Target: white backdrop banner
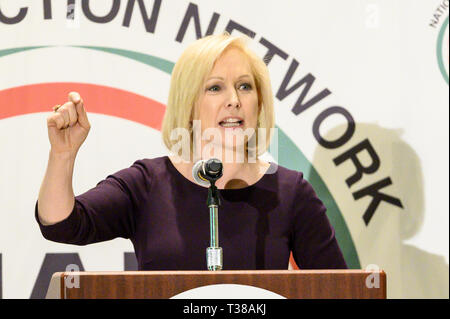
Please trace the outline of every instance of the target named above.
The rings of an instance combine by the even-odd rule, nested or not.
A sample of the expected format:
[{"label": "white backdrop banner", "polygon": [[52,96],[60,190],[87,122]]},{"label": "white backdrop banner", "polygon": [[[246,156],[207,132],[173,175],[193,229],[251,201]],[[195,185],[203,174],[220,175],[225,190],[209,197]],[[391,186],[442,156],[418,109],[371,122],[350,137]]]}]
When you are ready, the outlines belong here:
[{"label": "white backdrop banner", "polygon": [[51,273],[71,267],[89,271],[133,270],[136,266],[131,242],[121,239],[81,247],[50,242],[42,237],[34,217],[34,208],[47,163],[49,147],[45,120],[54,104],[62,104],[70,91],[78,91],[84,99],[92,129],[76,160],[73,183],[75,195],[87,191],[108,175],[131,165],[135,160],[165,155],[167,151],[162,144],[160,130],[167,100],[172,67],[186,46],[202,36],[228,31],[233,34],[246,34],[252,39],[249,46],[267,61],[272,80],[278,131],[278,153],[264,155],[288,168],[302,170],[328,208],[327,213],[350,268],[378,267],[387,273],[388,298],[449,298],[449,102],[448,83],[449,61],[448,1],[436,0],[256,1],[218,0],[214,1],[122,0],[95,1],[83,0],[0,0],[0,298],[44,298]]}]

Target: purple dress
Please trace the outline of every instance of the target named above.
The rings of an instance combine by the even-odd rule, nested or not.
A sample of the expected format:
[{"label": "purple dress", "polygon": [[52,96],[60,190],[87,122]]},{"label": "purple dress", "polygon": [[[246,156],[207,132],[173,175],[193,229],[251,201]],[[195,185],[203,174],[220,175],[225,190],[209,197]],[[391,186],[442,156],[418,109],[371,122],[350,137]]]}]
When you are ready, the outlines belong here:
[{"label": "purple dress", "polygon": [[[53,225],[45,226],[40,223],[37,214],[37,202],[35,208],[35,216],[44,237],[53,241],[70,244],[81,245],[110,240],[118,237],[129,238],[134,246],[139,270],[206,270],[206,249],[209,245],[209,211],[206,203],[208,190],[186,179],[173,165],[168,156],[138,160],[131,167],[121,170],[101,181],[93,188],[75,198],[75,204],[71,213],[65,220]],[[223,250],[223,270],[278,269],[287,269],[291,250],[299,269],[341,269],[347,267],[326,214],[326,208],[316,195],[312,187],[303,177],[302,173],[271,163],[271,169],[276,169],[275,173],[265,175],[253,185],[240,189],[230,189],[220,190],[221,202],[219,209],[219,245]]]}]

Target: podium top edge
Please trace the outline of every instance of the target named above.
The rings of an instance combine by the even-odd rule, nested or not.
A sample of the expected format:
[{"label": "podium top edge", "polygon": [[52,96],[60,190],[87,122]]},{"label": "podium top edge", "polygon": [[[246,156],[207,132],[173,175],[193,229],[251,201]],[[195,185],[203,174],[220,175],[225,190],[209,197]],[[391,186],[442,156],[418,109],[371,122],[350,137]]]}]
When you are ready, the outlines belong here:
[{"label": "podium top edge", "polygon": [[175,270],[159,271],[92,271],[70,272],[58,272],[53,274],[53,276],[61,276],[65,274],[85,276],[111,275],[116,276],[126,276],[130,275],[137,276],[162,275],[219,275],[244,274],[253,275],[257,274],[266,275],[281,275],[304,274],[304,275],[311,274],[321,274],[340,275],[360,274],[379,273],[385,276],[385,272],[382,270],[343,269],[338,269],[334,270],[328,269],[322,270],[223,270],[219,271],[199,270],[181,270],[173,271]]}]

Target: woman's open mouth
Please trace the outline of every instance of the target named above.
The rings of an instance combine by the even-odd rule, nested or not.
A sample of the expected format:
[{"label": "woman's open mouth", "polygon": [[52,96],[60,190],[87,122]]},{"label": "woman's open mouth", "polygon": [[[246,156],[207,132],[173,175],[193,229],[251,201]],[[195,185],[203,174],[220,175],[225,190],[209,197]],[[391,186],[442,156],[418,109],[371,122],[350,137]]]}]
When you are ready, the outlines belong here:
[{"label": "woman's open mouth", "polygon": [[219,122],[219,126],[226,128],[234,128],[243,127],[244,120],[240,119],[241,118],[229,117],[231,118],[227,118]]}]

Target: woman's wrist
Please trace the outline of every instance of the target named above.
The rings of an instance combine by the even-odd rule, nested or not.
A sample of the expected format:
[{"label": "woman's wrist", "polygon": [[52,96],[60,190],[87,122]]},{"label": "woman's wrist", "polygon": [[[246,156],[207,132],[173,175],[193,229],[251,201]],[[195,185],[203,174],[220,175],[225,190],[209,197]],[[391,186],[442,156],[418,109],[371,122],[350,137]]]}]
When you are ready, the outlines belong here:
[{"label": "woman's wrist", "polygon": [[59,152],[51,149],[49,153],[49,160],[64,161],[74,161],[76,157],[76,153],[70,152]]}]

